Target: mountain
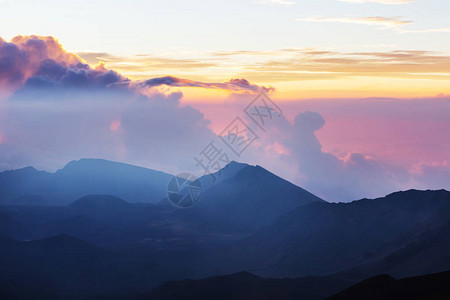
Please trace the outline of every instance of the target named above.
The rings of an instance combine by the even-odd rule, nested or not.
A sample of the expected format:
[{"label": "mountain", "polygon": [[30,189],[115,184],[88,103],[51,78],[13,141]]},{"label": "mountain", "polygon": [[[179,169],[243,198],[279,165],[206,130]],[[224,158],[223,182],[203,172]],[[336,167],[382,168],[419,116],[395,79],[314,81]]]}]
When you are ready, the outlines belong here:
[{"label": "mountain", "polygon": [[109,195],[89,195],[81,198],[72,203],[67,207],[82,214],[88,214],[100,212],[104,213],[107,212],[117,212],[121,213],[127,210],[131,207],[129,203],[117,197]]},{"label": "mountain", "polygon": [[0,299],[5,300],[30,300],[28,299],[37,300],[61,300],[61,297],[43,290],[30,288],[25,284],[12,284],[9,282],[4,282],[0,280],[0,287],[4,287],[4,289],[8,291],[0,290]]},{"label": "mountain", "polygon": [[[223,250],[220,259],[214,258],[206,265],[217,266],[216,272],[233,272],[238,269],[245,269],[266,276],[283,276],[296,277],[310,275],[325,275],[344,271],[359,266],[377,262],[405,247],[419,236],[446,223],[450,212],[450,191],[411,191],[393,193],[387,197],[371,200],[365,199],[348,203],[336,203],[316,202],[298,207],[277,219],[274,223],[261,229],[256,233]],[[443,253],[438,257],[446,260],[445,251],[450,252],[449,244],[443,243],[444,248],[428,245],[430,257],[422,263],[422,271],[432,270],[431,264],[437,264],[444,268],[450,269],[450,262],[434,260],[433,255]],[[362,278],[367,278],[367,273],[361,272]],[[442,233],[442,238],[448,236],[446,231]],[[392,259],[398,263],[399,259]]]},{"label": "mountain", "polygon": [[21,224],[13,219],[7,215],[4,215],[0,214],[0,237],[10,237],[19,236],[24,233],[23,232],[23,228]]},{"label": "mountain", "polygon": [[376,260],[373,259],[366,263],[341,273],[338,276],[348,278],[359,278],[372,276],[383,273],[387,273],[396,277],[417,276],[423,274],[441,272],[450,269],[450,220],[447,220],[443,225],[431,227],[424,229],[418,230],[417,234],[411,235],[407,240],[402,243],[395,241],[387,245],[387,247],[394,250]]},{"label": "mountain", "polygon": [[[47,173],[30,168],[0,173],[0,199],[17,205],[0,205],[0,294],[29,300],[28,295],[42,295],[40,299],[81,299],[99,294],[105,299],[135,299],[169,298],[183,295],[200,298],[233,297],[228,291],[243,298],[290,298],[315,299],[328,296],[363,279],[383,273],[399,278],[450,270],[450,191],[413,191],[395,192],[383,198],[358,200],[348,203],[329,203],[258,166],[232,162],[215,175],[216,181],[209,174],[198,179],[203,188],[201,200],[190,208],[178,209],[164,198],[170,175],[120,163],[89,159],[73,162],[55,173]],[[144,198],[153,203],[142,203]]]},{"label": "mountain", "polygon": [[0,238],[0,290],[10,293],[9,289],[16,287],[24,286],[29,290],[46,290],[62,296],[58,299],[70,298],[79,299],[91,294],[123,291],[133,292],[142,289],[148,289],[150,283],[160,282],[167,277],[163,269],[153,262],[144,260],[139,260],[124,253],[117,253],[113,251],[99,248],[81,240],[65,235],[61,235],[39,240],[26,242]]},{"label": "mountain", "polygon": [[157,203],[166,196],[167,184],[172,176],[166,173],[122,163],[98,159],[81,159],[67,164],[64,168],[52,173],[37,170],[30,167],[18,170],[0,172],[0,195],[1,203],[22,205],[26,204],[35,205],[66,205],[84,196],[92,194],[104,194],[113,195],[129,202],[138,202]]},{"label": "mountain", "polygon": [[[197,220],[199,228],[220,232],[227,232],[248,233],[269,224],[282,215],[304,204],[315,202],[324,202],[323,200],[303,189],[273,174],[261,167],[232,162],[225,169],[230,168],[223,177],[216,174],[218,179],[216,183],[208,187],[203,193],[198,203],[190,209],[177,211],[174,213],[185,219],[192,219]],[[209,178],[201,177],[202,183]]]},{"label": "mountain", "polygon": [[[38,171],[32,167],[26,167],[26,168],[15,170],[0,172],[0,204],[13,203],[16,199],[21,205],[26,198],[31,198],[31,202],[35,203],[37,198],[41,193],[45,193],[50,184],[50,182],[52,175],[44,171]],[[42,202],[43,198],[40,199]]]},{"label": "mountain", "polygon": [[229,179],[233,177],[240,171],[249,165],[245,163],[240,163],[235,161],[231,161],[231,162],[217,172],[211,174],[207,174],[203,176],[198,179],[200,181],[202,189],[205,191],[217,184]]},{"label": "mountain", "polygon": [[180,299],[189,300],[237,300],[241,299],[250,300],[287,300],[291,299],[314,300],[319,300],[331,295],[352,285],[354,282],[331,277],[279,278],[263,278],[244,271],[235,274],[220,276],[216,276],[197,280],[189,279],[177,281],[170,281],[159,286],[146,293],[106,295],[99,295],[88,299],[91,300],[159,300],[176,300]]},{"label": "mountain", "polygon": [[328,300],[355,300],[364,299],[368,300],[389,299],[397,300],[406,299],[411,300],[450,299],[450,271],[422,276],[406,278],[398,280],[388,275],[379,275],[365,280],[326,299]]},{"label": "mountain", "polygon": [[[98,246],[112,246],[130,243],[141,243],[145,240],[168,239],[177,238],[189,234],[189,230],[181,230],[183,223],[171,218],[172,209],[168,210],[152,204],[140,203],[129,203],[117,197],[109,195],[87,195],[66,206],[0,206],[0,226],[0,236],[5,236],[17,239],[33,240],[40,239],[56,235],[67,234],[87,241]],[[178,231],[173,231],[172,226],[178,226]],[[189,229],[189,223],[185,227]]]},{"label": "mountain", "polygon": [[247,272],[241,272],[235,274],[208,278],[197,280],[186,280],[169,282],[162,285],[145,294],[141,299],[152,300],[161,300],[190,299],[203,300],[215,299],[220,300],[237,299],[258,300],[263,299],[268,300],[299,299],[310,300],[321,299],[347,287],[351,284],[350,282],[329,277],[315,277],[288,279],[263,278]]}]

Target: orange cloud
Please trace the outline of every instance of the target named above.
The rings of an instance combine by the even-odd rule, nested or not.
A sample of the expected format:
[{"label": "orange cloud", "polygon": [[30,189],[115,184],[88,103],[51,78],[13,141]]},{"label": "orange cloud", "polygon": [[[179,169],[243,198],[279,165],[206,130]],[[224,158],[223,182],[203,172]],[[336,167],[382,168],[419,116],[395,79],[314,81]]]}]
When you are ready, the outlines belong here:
[{"label": "orange cloud", "polygon": [[[62,45],[54,37],[43,37],[42,36],[17,36],[8,43],[0,39],[0,59],[5,62],[6,67],[0,70],[0,84],[3,91],[6,87],[11,90],[49,88],[57,87],[62,88],[110,88],[127,89],[131,87],[137,88],[139,92],[147,92],[145,88],[163,85],[181,87],[197,87],[205,89],[220,90],[236,92],[253,92],[261,89],[267,92],[273,91],[274,88],[254,84],[243,78],[233,79],[223,82],[213,82],[197,81],[190,79],[183,79],[171,76],[159,77],[141,81],[132,81],[111,69],[111,62],[119,63],[121,57],[116,57],[103,53],[96,54],[90,53],[83,54],[91,64],[95,63],[96,67],[91,67],[80,57],[63,49]],[[214,64],[198,62],[193,60],[181,60],[160,58],[156,59],[145,55],[136,55],[134,63],[129,63],[131,70],[143,70],[149,67],[156,68],[162,67],[167,68],[204,68]],[[122,64],[122,70],[127,69],[126,62]]]},{"label": "orange cloud", "polygon": [[7,95],[20,88],[50,88],[55,87],[78,88],[93,87],[102,88],[119,84],[127,85],[128,79],[100,64],[96,68],[92,68],[79,57],[72,53],[67,52],[55,38],[50,36],[16,36],[8,43],[0,38],[0,60],[2,63],[0,70],[0,88],[3,93]]},{"label": "orange cloud", "polygon": [[48,36],[38,36],[32,35],[30,36],[16,36],[8,43],[0,38],[0,47],[2,50],[0,57],[5,63],[0,72],[0,87],[16,87],[21,85],[30,77],[37,73],[43,60],[49,59],[64,67],[83,62],[83,60],[76,55],[65,51],[60,43],[54,37]]},{"label": "orange cloud", "polygon": [[83,62],[80,57],[72,53],[67,52],[59,42],[57,39],[51,36],[35,36],[37,35],[23,36],[20,35],[12,38],[11,42],[15,44],[20,49],[25,51],[31,54],[29,58],[31,62],[38,62],[43,59],[48,58],[53,60],[60,64],[70,65],[78,63]]}]

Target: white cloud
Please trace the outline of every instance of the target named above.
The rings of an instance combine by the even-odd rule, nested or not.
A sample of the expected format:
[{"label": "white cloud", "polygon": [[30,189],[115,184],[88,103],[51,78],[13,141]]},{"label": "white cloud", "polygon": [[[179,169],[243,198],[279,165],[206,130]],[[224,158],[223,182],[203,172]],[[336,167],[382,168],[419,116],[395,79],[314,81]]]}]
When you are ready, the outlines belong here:
[{"label": "white cloud", "polygon": [[283,0],[258,0],[255,2],[262,4],[270,4],[287,5],[293,5],[297,3],[293,1]]},{"label": "white cloud", "polygon": [[0,127],[3,139],[0,145],[0,166],[4,169],[14,169],[31,165],[39,169],[54,170],[72,160],[86,157],[101,158],[118,161],[123,161],[170,172],[178,168],[187,170],[194,165],[193,156],[215,136],[208,127],[209,121],[205,120],[203,114],[190,106],[181,106],[179,100],[182,96],[181,92],[167,95],[156,93],[151,97],[135,95],[131,93],[119,93],[115,95],[106,91],[72,91],[69,95],[53,91],[54,96],[50,98],[45,92],[35,91],[34,95],[19,95],[0,103]]},{"label": "white cloud", "polygon": [[314,17],[303,18],[297,19],[297,21],[316,22],[342,23],[360,24],[371,26],[391,27],[395,27],[407,25],[413,22],[408,20],[403,20],[402,17],[382,17],[378,16],[368,17],[330,17],[312,16]]},{"label": "white cloud", "polygon": [[414,0],[338,0],[336,1],[355,3],[377,3],[391,5],[406,4],[411,3],[416,1]]},{"label": "white cloud", "polygon": [[398,28],[397,31],[401,33],[429,33],[438,32],[436,33],[443,32],[450,32],[450,27],[445,27],[441,28],[436,28],[417,30],[412,30],[402,29]]}]

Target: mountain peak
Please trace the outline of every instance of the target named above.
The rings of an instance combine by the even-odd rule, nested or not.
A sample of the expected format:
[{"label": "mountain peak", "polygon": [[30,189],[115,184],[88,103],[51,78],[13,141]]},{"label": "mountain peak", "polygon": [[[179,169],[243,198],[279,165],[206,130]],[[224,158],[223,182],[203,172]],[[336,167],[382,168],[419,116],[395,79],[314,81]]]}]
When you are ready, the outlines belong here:
[{"label": "mountain peak", "polygon": [[89,158],[80,158],[82,159],[70,161],[69,163],[68,163],[61,169],[58,171],[65,171],[75,169],[97,168],[113,167],[122,166],[128,166],[132,167],[141,168],[136,166],[135,166],[124,163],[111,161],[103,159]]},{"label": "mountain peak", "polygon": [[0,174],[7,174],[24,175],[28,175],[35,174],[39,172],[43,172],[44,171],[39,171],[33,167],[29,166],[23,168],[11,170],[6,170],[2,172],[0,172]]},{"label": "mountain peak", "polygon": [[230,168],[241,167],[250,166],[250,165],[246,163],[242,163],[237,161],[232,160],[234,161],[229,162],[225,167],[226,168]]},{"label": "mountain peak", "polygon": [[262,279],[262,278],[254,274],[247,271],[242,271],[237,273],[229,275],[224,275],[224,277],[228,277],[243,279],[253,280]]},{"label": "mountain peak", "polygon": [[219,182],[229,179],[233,177],[243,169],[250,166],[247,164],[234,161],[231,161],[221,169],[218,171],[214,173],[205,175],[200,178],[200,179],[203,189],[207,190],[208,189]]}]

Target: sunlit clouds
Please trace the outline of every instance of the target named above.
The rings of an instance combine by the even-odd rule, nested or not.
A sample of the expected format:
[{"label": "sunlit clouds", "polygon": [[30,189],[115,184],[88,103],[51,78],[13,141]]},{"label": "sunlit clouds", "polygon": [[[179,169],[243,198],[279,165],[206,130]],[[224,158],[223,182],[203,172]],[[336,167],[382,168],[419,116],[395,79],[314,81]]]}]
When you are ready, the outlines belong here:
[{"label": "sunlit clouds", "polygon": [[[431,96],[438,94],[450,94],[450,88],[447,83],[450,78],[450,57],[447,53],[419,50],[397,50],[379,51],[384,47],[372,47],[375,51],[344,52],[331,49],[309,48],[289,48],[264,51],[249,50],[243,51],[224,51],[198,54],[198,58],[178,61],[165,58],[158,59],[153,58],[150,64],[138,57],[134,58],[123,57],[122,63],[109,62],[105,55],[93,60],[91,54],[80,53],[81,57],[93,63],[103,62],[109,67],[138,80],[146,80],[150,78],[164,78],[167,74],[178,73],[186,80],[169,80],[172,86],[196,86],[211,88],[213,84],[193,84],[193,82],[217,82],[216,87],[226,88],[231,86],[228,82],[231,78],[242,78],[260,85],[276,87],[279,95],[284,98],[297,97],[345,97],[345,91],[358,94],[347,94],[352,97],[359,96],[365,97],[376,96],[388,97],[393,95],[402,97]],[[198,96],[204,92],[192,91],[193,95]],[[370,50],[369,46],[359,50]],[[166,65],[162,61],[173,61]],[[179,65],[178,71],[173,65]],[[116,56],[115,61],[121,60]],[[154,65],[154,61],[161,61]],[[230,91],[236,90],[230,87]]]},{"label": "sunlit clouds", "polygon": [[[284,111],[283,116],[238,159],[259,165],[329,200],[350,200],[360,197],[380,196],[398,189],[413,188],[447,188],[450,181],[449,154],[450,45],[448,41],[450,24],[446,13],[450,8],[449,1],[375,0],[332,0],[310,1],[289,0],[209,1],[147,1],[134,5],[124,1],[111,5],[107,0],[60,3],[52,0],[37,4],[25,0],[0,4],[1,35],[0,44],[0,170],[32,165],[40,169],[54,170],[71,160],[86,157],[95,157],[132,163],[168,172],[197,171],[192,159],[234,119],[259,91],[265,91]],[[97,13],[108,5],[108,14]]]},{"label": "sunlit clouds", "polygon": [[243,78],[237,79],[231,79],[228,81],[221,83],[211,83],[195,81],[187,79],[183,79],[170,76],[166,76],[164,77],[154,78],[143,81],[139,83],[141,85],[145,87],[155,87],[163,85],[167,86],[180,87],[195,87],[209,89],[218,89],[227,90],[235,92],[244,91],[256,92],[261,91],[268,93],[274,90],[274,87],[269,87],[259,86],[251,83],[247,80]]},{"label": "sunlit clouds", "polygon": [[[259,91],[267,91],[285,112],[264,134],[258,132],[258,138],[243,156],[230,158],[261,165],[289,180],[331,201],[346,201],[365,196],[375,197],[397,190],[416,186],[447,187],[426,180],[439,176],[450,179],[447,161],[448,136],[448,97],[427,98],[422,101],[394,99],[356,99],[352,101],[333,99],[325,103],[318,100],[299,100],[305,94],[298,94],[296,99],[282,99],[278,91],[286,82],[295,84],[317,82],[317,88],[332,87],[330,81],[341,83],[348,79],[354,86],[355,78],[382,78],[410,80],[416,76],[436,82],[439,76],[445,77],[449,71],[449,59],[446,55],[430,51],[342,52],[330,49],[294,48],[265,51],[219,51],[204,53],[204,60],[212,65],[203,69],[241,64],[238,74],[245,74],[249,77],[235,76],[224,79],[205,76],[202,80],[168,75],[135,79],[109,67],[107,59],[98,59],[99,55],[85,59],[64,50],[54,37],[29,36],[2,42],[0,46],[2,85],[13,89],[12,95],[0,100],[0,167],[4,170],[32,165],[40,169],[54,170],[71,160],[86,157],[95,157],[132,163],[168,172],[190,171],[198,172],[192,158],[206,145],[251,101]],[[200,102],[190,90],[209,92]],[[434,145],[440,145],[442,151],[436,151]],[[201,103],[213,106],[205,108]]]}]

